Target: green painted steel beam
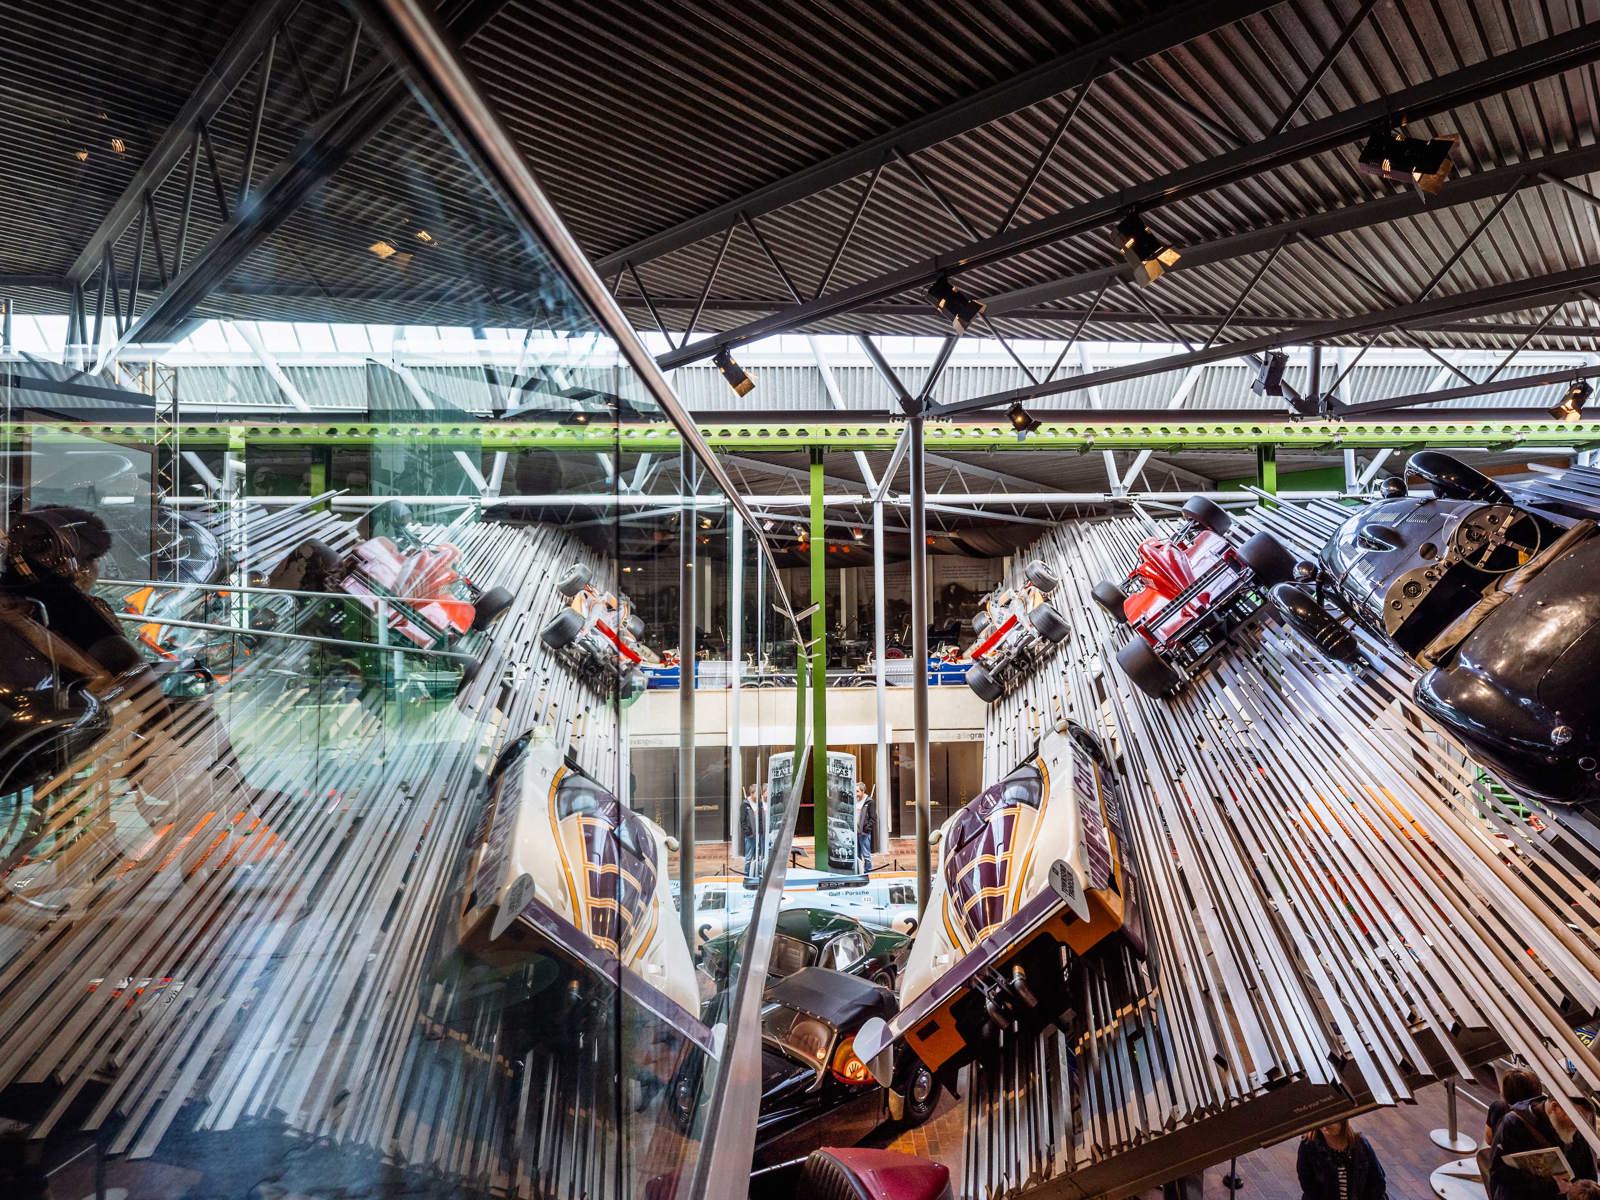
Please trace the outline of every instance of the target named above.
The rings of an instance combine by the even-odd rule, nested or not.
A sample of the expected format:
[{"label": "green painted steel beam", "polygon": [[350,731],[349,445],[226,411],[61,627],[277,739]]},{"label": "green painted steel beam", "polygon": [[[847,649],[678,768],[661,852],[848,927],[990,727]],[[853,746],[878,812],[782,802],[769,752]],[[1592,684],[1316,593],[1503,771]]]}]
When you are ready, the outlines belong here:
[{"label": "green painted steel beam", "polygon": [[826,485],[823,450],[813,447],[810,456],[810,520],[809,601],[814,609],[810,621],[811,686],[813,754],[812,765],[814,864],[816,869],[826,871],[830,867],[828,772],[826,705],[827,620],[826,585]]},{"label": "green painted steel beam", "polygon": [[[1008,425],[929,421],[925,440],[929,453],[1128,450],[1224,450],[1271,446],[1283,450],[1331,452],[1347,448],[1487,447],[1500,450],[1524,447],[1600,448],[1600,426],[1578,426],[1550,420],[1428,421],[1152,421],[1049,422],[1020,442]],[[417,442],[444,447],[492,450],[540,449],[577,451],[674,452],[680,444],[676,431],[666,423],[613,426],[570,426],[552,422],[366,423],[302,423],[286,422],[186,423],[179,427],[180,444],[188,450],[210,446],[366,446]],[[871,422],[785,421],[698,424],[701,433],[714,450],[739,453],[892,450],[904,422],[884,420]],[[28,422],[5,425],[6,437],[32,436],[37,442],[71,436],[135,444],[152,441],[154,428],[148,423]]]}]

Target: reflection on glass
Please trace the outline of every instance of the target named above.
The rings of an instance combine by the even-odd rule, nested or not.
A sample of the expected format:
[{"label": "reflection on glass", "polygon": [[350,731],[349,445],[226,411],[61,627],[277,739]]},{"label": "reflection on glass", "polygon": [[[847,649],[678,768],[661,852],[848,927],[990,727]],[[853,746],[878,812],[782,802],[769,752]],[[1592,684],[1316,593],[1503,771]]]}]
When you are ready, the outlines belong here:
[{"label": "reflection on glass", "polygon": [[[176,317],[141,228],[121,231],[87,285],[19,312],[34,349],[5,356],[7,541],[0,583],[0,1029],[0,1174],[22,1195],[685,1195],[703,1146],[708,1101],[722,1073],[728,1002],[742,974],[737,954],[705,961],[706,938],[744,929],[770,837],[724,869],[732,800],[767,779],[769,748],[739,748],[739,662],[785,643],[779,587],[755,539],[734,537],[727,500],[672,452],[621,452],[622,429],[662,418],[572,286],[357,33],[351,93],[383,100],[380,130],[316,191],[315,208],[260,225],[215,286]],[[697,684],[702,717],[723,706],[720,737],[682,742],[677,725],[641,738],[646,696]],[[298,110],[272,97],[253,186],[296,168]],[[230,205],[166,244],[167,278],[217,254],[210,234],[258,215]],[[314,75],[331,29],[353,33],[342,10],[307,2],[290,21]],[[216,152],[225,200],[253,184],[220,133]],[[784,726],[784,717],[747,695],[742,722]],[[173,196],[158,187],[153,210],[174,230]],[[736,581],[745,607],[737,622],[721,616]],[[685,593],[695,618],[686,644],[677,617]]]}]

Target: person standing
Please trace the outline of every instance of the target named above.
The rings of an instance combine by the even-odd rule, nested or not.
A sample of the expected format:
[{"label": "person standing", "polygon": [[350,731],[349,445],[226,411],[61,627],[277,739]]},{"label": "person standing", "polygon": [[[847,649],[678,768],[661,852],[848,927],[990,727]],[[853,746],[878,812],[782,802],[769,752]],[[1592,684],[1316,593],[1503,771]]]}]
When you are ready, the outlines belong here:
[{"label": "person standing", "polygon": [[[1558,1200],[1567,1194],[1572,1180],[1596,1180],[1596,1164],[1591,1148],[1561,1105],[1553,1099],[1541,1096],[1512,1105],[1496,1127],[1491,1148],[1487,1187],[1489,1200]],[[1559,1148],[1572,1172],[1567,1178],[1556,1178],[1520,1167],[1506,1159],[1518,1153]],[[1586,1100],[1568,1101],[1587,1117],[1592,1111]]]},{"label": "person standing", "polygon": [[876,809],[872,797],[861,782],[857,782],[856,788],[857,848],[860,869],[865,872],[870,872],[872,868],[872,853],[877,827]]},{"label": "person standing", "polygon": [[1347,1119],[1324,1125],[1305,1136],[1299,1147],[1297,1169],[1303,1200],[1387,1200],[1386,1177],[1371,1142],[1353,1129]]},{"label": "person standing", "polygon": [[744,872],[747,878],[756,878],[759,874],[759,867],[757,861],[757,848],[758,840],[757,789],[755,785],[750,785],[744,792],[740,806],[740,829],[742,840],[742,852]]},{"label": "person standing", "polygon": [[1507,1112],[1515,1105],[1542,1095],[1543,1089],[1537,1077],[1530,1071],[1520,1068],[1507,1069],[1499,1082],[1500,1098],[1490,1104],[1487,1111],[1483,1142],[1486,1168],[1488,1149],[1492,1146],[1496,1128]]}]

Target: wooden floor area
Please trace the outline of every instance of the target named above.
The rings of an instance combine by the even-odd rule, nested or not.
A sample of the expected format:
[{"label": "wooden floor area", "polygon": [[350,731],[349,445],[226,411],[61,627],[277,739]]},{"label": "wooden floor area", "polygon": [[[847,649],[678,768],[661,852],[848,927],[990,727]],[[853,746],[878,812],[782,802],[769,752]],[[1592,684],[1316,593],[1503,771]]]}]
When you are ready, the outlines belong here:
[{"label": "wooden floor area", "polygon": [[[1354,1120],[1355,1127],[1371,1141],[1386,1172],[1390,1200],[1422,1200],[1433,1195],[1429,1181],[1432,1171],[1457,1156],[1436,1146],[1429,1138],[1430,1131],[1446,1125],[1446,1092],[1441,1084],[1420,1091],[1415,1104],[1377,1110]],[[1300,1200],[1301,1194],[1296,1175],[1297,1138],[1239,1158],[1236,1168],[1243,1185],[1237,1194],[1240,1200]],[[964,1102],[946,1097],[933,1118],[920,1129],[885,1135],[871,1143],[935,1159],[950,1166],[954,1175],[959,1172],[963,1141]],[[1460,1129],[1475,1139],[1481,1137],[1484,1112],[1490,1094],[1478,1084],[1466,1084],[1458,1090]],[[1225,1181],[1229,1165],[1223,1162],[1204,1171],[1204,1200],[1231,1200]]]}]

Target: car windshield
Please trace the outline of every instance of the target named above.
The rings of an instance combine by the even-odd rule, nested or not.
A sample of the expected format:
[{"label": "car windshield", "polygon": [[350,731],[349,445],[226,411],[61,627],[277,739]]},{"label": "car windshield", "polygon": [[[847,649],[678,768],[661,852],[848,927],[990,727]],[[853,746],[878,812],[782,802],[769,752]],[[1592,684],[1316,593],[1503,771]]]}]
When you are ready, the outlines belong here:
[{"label": "car windshield", "polygon": [[769,968],[769,978],[782,979],[812,965],[817,957],[817,948],[806,941],[783,934],[777,934],[774,939]]},{"label": "car windshield", "polygon": [[763,1014],[763,1041],[796,1061],[818,1070],[826,1063],[832,1047],[835,1031],[826,1021],[779,1004],[768,1005]]}]

